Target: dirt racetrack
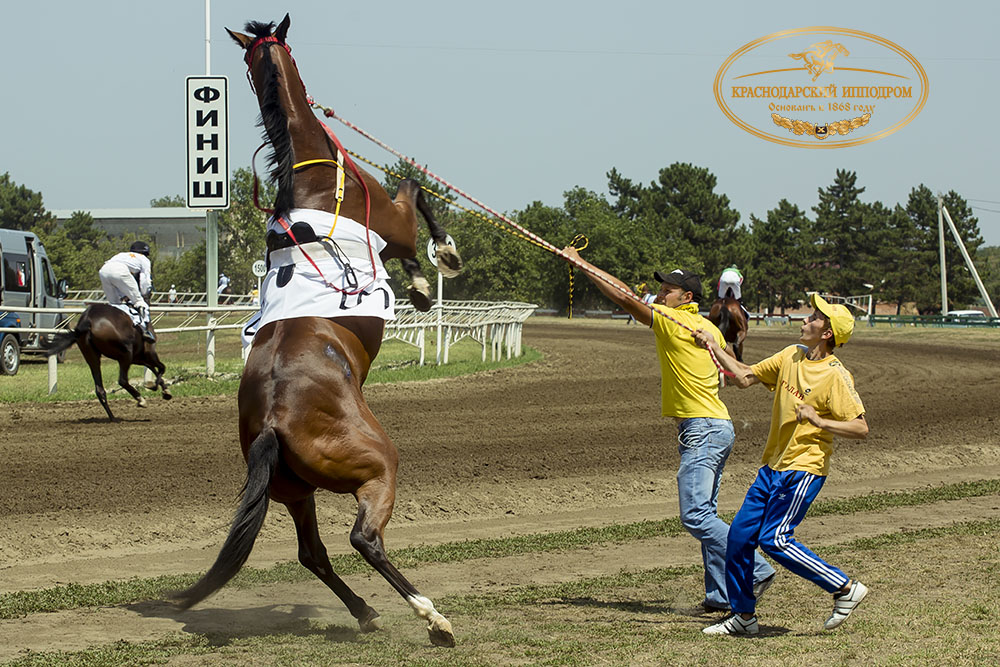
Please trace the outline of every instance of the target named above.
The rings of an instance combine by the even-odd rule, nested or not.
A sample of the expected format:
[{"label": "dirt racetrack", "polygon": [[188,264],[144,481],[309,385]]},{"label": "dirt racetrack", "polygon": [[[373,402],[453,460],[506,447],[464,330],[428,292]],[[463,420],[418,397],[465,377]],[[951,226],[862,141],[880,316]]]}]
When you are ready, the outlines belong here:
[{"label": "dirt racetrack", "polygon": [[[524,342],[546,355],[538,363],[456,379],[368,387],[368,401],[402,454],[396,510],[386,534],[387,547],[559,529],[677,515],[675,472],[678,459],[674,424],[659,416],[659,371],[649,331],[618,320],[573,322],[536,317],[525,325]],[[154,396],[144,411],[122,401],[116,409],[123,422],[108,425],[97,402],[0,405],[4,468],[0,502],[0,592],[36,589],[69,582],[86,583],[206,569],[224,538],[245,473],[237,442],[235,396],[162,401]],[[871,435],[865,442],[840,441],[824,498],[1000,476],[1000,375],[1000,346],[958,330],[912,336],[863,330],[838,354],[853,374],[867,409]],[[770,413],[771,393],[758,388],[722,390],[739,434],[723,480],[722,509],[735,510],[757,467]],[[250,563],[258,566],[295,558],[294,528],[280,506],[273,506]],[[347,532],[354,519],[353,499],[323,493],[318,499],[322,533],[330,552],[348,552]],[[796,341],[798,328],[752,328],[744,356],[753,362]],[[75,646],[64,636],[37,632],[37,640],[6,645],[1,660],[25,648],[42,650]],[[696,542],[689,540],[681,557],[687,563],[699,562]],[[994,516],[995,507],[965,510]],[[906,524],[905,512],[892,520]]]}]

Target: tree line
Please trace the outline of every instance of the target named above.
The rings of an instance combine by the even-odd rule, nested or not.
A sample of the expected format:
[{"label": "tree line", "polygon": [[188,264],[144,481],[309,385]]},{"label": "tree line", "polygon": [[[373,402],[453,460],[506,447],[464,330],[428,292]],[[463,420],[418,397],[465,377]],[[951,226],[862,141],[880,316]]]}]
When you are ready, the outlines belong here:
[{"label": "tree line", "polygon": [[[878,301],[925,313],[940,312],[937,196],[924,184],[912,188],[906,201],[889,205],[861,199],[865,189],[854,171],[837,169],[832,184],[818,189],[817,203],[808,212],[782,198],[762,218],[752,214],[745,225],[725,194],[716,192],[717,179],[707,168],[677,162],[660,170],[656,180],[643,184],[610,169],[607,196],[579,187],[565,192],[560,207],[535,202],[505,215],[558,248],[567,245],[580,233],[590,241],[582,256],[632,285],[653,284],[653,271],[681,267],[701,274],[706,297],[712,295],[721,270],[735,263],[744,273],[744,303],[756,312],[780,312],[801,304],[808,290],[845,295],[873,293]],[[563,260],[527,241],[490,216],[460,207],[457,197],[402,160],[385,170],[417,180],[432,193],[431,206],[467,262],[463,275],[444,283],[444,298],[462,300],[520,300],[565,312],[569,303],[569,267]],[[5,173],[0,178],[0,227],[35,231],[45,244],[58,278],[66,278],[73,289],[99,289],[97,270],[108,257],[128,247],[134,236],[111,238],[82,210],[60,226],[44,208],[41,194],[15,183]],[[231,278],[233,292],[247,293],[258,284],[249,267],[264,255],[265,215],[252,204],[253,174],[245,167],[232,174],[230,208],[220,214],[219,268]],[[997,266],[997,248],[985,248],[972,208],[953,190],[942,197],[995,302],[1000,296],[1000,270]],[[203,242],[176,258],[154,256],[154,282],[159,291],[174,283],[179,291],[204,291],[206,249]],[[945,238],[949,297],[953,308],[975,303],[980,295],[949,232]],[[573,308],[608,309],[609,303],[583,275],[574,276]],[[405,275],[396,261],[387,266],[398,298],[405,299]],[[429,238],[425,226],[419,226],[418,259],[428,277],[435,272],[423,251]],[[151,201],[151,206],[184,206],[183,197],[169,195]],[[273,185],[262,182],[260,198],[265,208],[275,195]],[[384,187],[393,194],[398,180],[387,175]]]}]

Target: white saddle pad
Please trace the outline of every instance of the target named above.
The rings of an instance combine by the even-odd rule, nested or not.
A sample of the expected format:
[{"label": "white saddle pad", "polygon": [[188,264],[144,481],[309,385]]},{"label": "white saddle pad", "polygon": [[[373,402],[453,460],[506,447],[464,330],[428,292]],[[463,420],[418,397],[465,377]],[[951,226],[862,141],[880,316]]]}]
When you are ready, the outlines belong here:
[{"label": "white saddle pad", "polygon": [[123,304],[108,304],[120,310],[130,316],[133,324],[137,326],[140,325],[141,321],[137,311],[131,308],[127,304],[121,303]]},{"label": "white saddle pad", "polygon": [[[378,255],[386,242],[374,232],[367,233],[363,226],[349,219],[339,218],[330,239],[272,251],[269,270],[263,281],[260,294],[261,310],[243,328],[243,345],[250,346],[257,330],[274,321],[302,317],[317,317],[374,316],[388,321],[395,320],[394,309],[395,297],[388,282],[389,277]],[[288,216],[290,223],[309,222],[320,236],[328,234],[333,223],[333,214],[296,208]],[[366,238],[371,238],[372,248],[370,252]]]}]

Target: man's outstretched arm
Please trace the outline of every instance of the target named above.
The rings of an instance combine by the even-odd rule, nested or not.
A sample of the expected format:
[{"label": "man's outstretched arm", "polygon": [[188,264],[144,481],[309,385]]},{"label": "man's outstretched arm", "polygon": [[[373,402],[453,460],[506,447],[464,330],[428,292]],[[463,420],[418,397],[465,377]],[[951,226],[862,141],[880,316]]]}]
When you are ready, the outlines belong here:
[{"label": "man's outstretched arm", "polygon": [[576,260],[583,266],[598,274],[625,291],[620,290],[588,272],[587,276],[605,296],[629,313],[639,322],[647,326],[652,325],[652,309],[648,304],[644,304],[628,287],[625,283],[608,273],[583,260],[575,247],[568,246],[562,250],[567,255]]},{"label": "man's outstretched arm", "polygon": [[739,388],[745,388],[760,382],[759,378],[755,375],[749,366],[740,362],[730,355],[724,352],[713,335],[703,329],[699,329],[694,334],[695,341],[699,346],[712,351],[723,368],[734,375],[732,382]]}]

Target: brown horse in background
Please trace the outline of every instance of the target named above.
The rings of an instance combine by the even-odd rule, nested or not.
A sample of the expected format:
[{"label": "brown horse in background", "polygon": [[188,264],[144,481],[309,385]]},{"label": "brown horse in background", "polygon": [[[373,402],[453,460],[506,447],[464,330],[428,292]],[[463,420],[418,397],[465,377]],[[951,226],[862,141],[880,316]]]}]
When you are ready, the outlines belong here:
[{"label": "brown horse in background", "polygon": [[712,304],[708,318],[720,331],[727,342],[732,348],[735,358],[742,363],[743,346],[748,330],[748,324],[741,305],[737,299],[731,297],[719,298]]},{"label": "brown horse in background", "polygon": [[95,392],[110,421],[115,421],[107,399],[102,377],[100,360],[103,355],[119,363],[118,384],[136,400],[139,407],[146,407],[146,402],[137,389],[129,383],[128,370],[134,364],[140,364],[151,370],[156,375],[154,388],[160,388],[164,399],[168,400],[172,398],[163,379],[165,367],[158,357],[154,343],[145,340],[140,329],[133,322],[129,315],[108,303],[95,303],[86,308],[73,330],[56,335],[53,344],[47,351],[48,356],[59,354],[76,343],[90,368],[95,385]]},{"label": "brown horse in background", "polygon": [[[234,576],[248,558],[265,517],[270,499],[285,504],[296,526],[299,561],[329,587],[344,603],[365,633],[381,626],[378,614],[334,573],[318,531],[314,494],[317,489],[354,494],[359,506],[350,537],[351,546],[408,602],[418,616],[426,621],[432,644],[454,646],[451,624],[387,559],[382,536],[394,506],[398,456],[396,448],[367,405],[361,389],[382,341],[384,319],[358,316],[333,318],[305,317],[275,321],[257,331],[238,392],[240,443],[249,468],[241,503],[217,560],[199,582],[173,596],[186,609],[219,589]],[[290,21],[287,14],[272,35],[273,24],[247,23],[249,35],[228,31],[244,50],[261,109],[262,122],[274,151],[272,176],[277,182],[276,217],[296,207],[335,211],[336,168],[327,163],[315,164],[296,174],[293,163],[335,157],[335,149],[323,127],[313,115],[285,40]],[[370,194],[371,228],[390,243],[381,258],[398,257],[416,264],[416,207],[425,212],[420,189],[413,180],[403,180],[393,201],[372,177],[362,174]],[[348,169],[348,184],[340,214],[365,221],[365,194],[356,176]],[[443,231],[427,218],[440,253],[445,246]]]}]

